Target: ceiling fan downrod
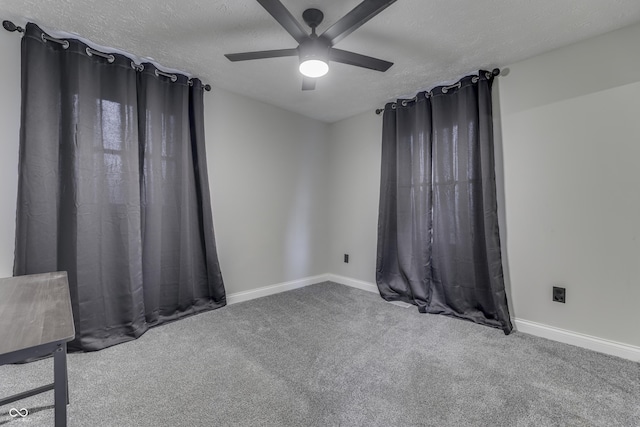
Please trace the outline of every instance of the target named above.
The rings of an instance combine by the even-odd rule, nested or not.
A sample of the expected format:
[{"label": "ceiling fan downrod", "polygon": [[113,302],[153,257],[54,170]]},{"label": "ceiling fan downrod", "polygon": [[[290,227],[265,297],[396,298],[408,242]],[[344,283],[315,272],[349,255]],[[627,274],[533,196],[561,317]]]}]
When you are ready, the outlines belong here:
[{"label": "ceiling fan downrod", "polygon": [[310,8],[305,10],[302,15],[304,22],[310,27],[312,31],[311,36],[313,37],[317,37],[316,31],[316,27],[321,24],[324,18],[323,12],[319,10],[314,8]]}]

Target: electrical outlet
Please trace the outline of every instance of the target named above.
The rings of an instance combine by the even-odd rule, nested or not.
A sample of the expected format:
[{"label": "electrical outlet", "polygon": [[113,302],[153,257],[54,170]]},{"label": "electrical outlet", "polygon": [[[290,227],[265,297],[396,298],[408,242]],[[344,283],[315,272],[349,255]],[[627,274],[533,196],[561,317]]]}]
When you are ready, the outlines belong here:
[{"label": "electrical outlet", "polygon": [[344,263],[349,263],[349,254],[344,254]]},{"label": "electrical outlet", "polygon": [[553,289],[552,298],[554,302],[565,303],[566,301],[566,289],[561,287],[558,287],[554,286]]}]

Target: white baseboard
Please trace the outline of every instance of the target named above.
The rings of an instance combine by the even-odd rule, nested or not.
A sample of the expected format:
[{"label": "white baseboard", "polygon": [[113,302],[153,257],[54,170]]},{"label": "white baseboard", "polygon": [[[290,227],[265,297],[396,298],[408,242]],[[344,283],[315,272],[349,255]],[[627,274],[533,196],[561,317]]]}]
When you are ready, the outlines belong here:
[{"label": "white baseboard", "polygon": [[592,336],[554,327],[531,321],[516,318],[512,320],[516,327],[517,331],[580,347],[602,353],[611,355],[638,362],[640,362],[640,347],[608,340]]},{"label": "white baseboard", "polygon": [[238,303],[295,289],[296,289],[323,282],[330,281],[370,292],[379,293],[376,285],[366,282],[342,276],[327,273],[320,275],[308,277],[292,281],[262,287],[246,291],[238,292],[227,295],[227,304],[233,304]]},{"label": "white baseboard", "polygon": [[327,274],[328,278],[327,280],[362,290],[379,294],[378,287],[374,284],[367,282],[338,275],[332,274]]},{"label": "white baseboard", "polygon": [[308,277],[296,280],[258,288],[247,291],[238,292],[227,295],[226,299],[228,304],[233,304],[271,295],[287,291],[304,287],[329,280],[328,274],[323,274],[321,275]]}]

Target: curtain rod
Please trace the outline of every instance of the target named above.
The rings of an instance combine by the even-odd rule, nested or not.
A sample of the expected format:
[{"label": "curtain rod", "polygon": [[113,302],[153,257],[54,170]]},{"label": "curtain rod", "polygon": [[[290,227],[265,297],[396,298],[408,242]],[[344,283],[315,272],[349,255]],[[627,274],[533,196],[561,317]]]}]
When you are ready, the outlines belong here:
[{"label": "curtain rod", "polygon": [[[460,88],[461,84],[459,80],[458,82],[452,85],[443,87],[442,90],[443,93],[447,93],[449,89]],[[497,77],[500,73],[500,68],[495,68],[490,72],[486,72],[486,77],[488,78],[491,76]],[[402,106],[406,106],[410,102],[417,101],[418,94],[412,98],[403,100],[401,102]],[[380,108],[375,110],[376,115],[380,115],[384,110],[384,108]],[[479,78],[478,76],[473,76],[473,83],[477,82]],[[427,97],[431,96],[432,92],[427,90],[426,95]],[[394,102],[392,105],[392,109],[396,107],[397,103]]]},{"label": "curtain rod", "polygon": [[[87,46],[86,51],[88,56],[96,55],[106,59],[111,64],[115,59],[114,55],[98,51]],[[15,32],[24,33],[25,31],[22,27],[16,26],[12,21],[4,20],[2,24],[5,30],[9,32]],[[66,40],[54,38],[44,33],[42,35],[43,41],[50,41],[61,44],[65,50],[69,47],[69,42]],[[154,74],[157,76],[163,76],[171,79],[172,82],[176,82],[177,78],[176,74],[162,72],[156,69]],[[135,64],[135,62],[131,61],[131,66],[137,71],[144,71],[144,65],[140,64]],[[211,86],[208,84],[204,84],[203,89],[207,91],[211,91]],[[193,86],[192,78],[188,78],[188,85]]]}]

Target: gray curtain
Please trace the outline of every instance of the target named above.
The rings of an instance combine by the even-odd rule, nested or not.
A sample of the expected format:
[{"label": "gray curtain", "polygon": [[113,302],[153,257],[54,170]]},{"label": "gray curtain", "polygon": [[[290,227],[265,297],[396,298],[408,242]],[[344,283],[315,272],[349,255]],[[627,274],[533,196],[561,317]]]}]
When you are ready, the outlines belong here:
[{"label": "gray curtain", "polygon": [[414,100],[400,100],[385,107],[383,119],[382,158],[376,280],[381,296],[388,301],[402,301],[417,305],[420,312],[444,314],[503,329],[507,335],[512,330],[504,286],[498,226],[493,144],[491,88],[493,79],[492,73],[481,71],[478,76],[468,76],[452,87],[437,87],[429,93],[419,93]]},{"label": "gray curtain", "polygon": [[57,271],[68,271],[77,338],[68,347],[73,350],[96,350],[139,337],[150,327],[191,314],[225,305],[225,291],[215,248],[204,146],[202,86],[196,78],[190,86],[186,76],[177,74],[174,81],[157,73],[153,65],[145,63],[143,72],[134,68],[131,59],[123,55],[113,55],[113,61],[97,55],[88,55],[84,43],[69,38],[68,48],[43,38],[43,30],[29,23],[22,41],[22,114],[20,145],[18,200],[14,275]]}]

